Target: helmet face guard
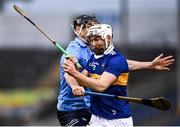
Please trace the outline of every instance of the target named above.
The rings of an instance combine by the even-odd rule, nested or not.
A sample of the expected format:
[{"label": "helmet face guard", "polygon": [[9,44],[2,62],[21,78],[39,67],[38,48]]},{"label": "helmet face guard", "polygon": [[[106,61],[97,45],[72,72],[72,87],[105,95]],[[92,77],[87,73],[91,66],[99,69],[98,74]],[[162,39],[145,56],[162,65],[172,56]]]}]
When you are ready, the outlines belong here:
[{"label": "helmet face guard", "polygon": [[[81,32],[82,29],[87,28],[88,28],[94,25],[99,24],[99,22],[96,18],[95,16],[83,15],[82,15],[78,17],[73,21],[73,25],[72,26],[74,30],[74,32],[78,37],[82,39],[85,44],[86,42],[86,45],[89,45],[89,42],[86,40],[87,39],[80,36]],[[79,32],[78,32],[75,30],[78,25],[80,28]]]},{"label": "helmet face guard", "polygon": [[89,41],[92,36],[99,36],[103,39],[104,39],[106,44],[106,48],[108,48],[109,45],[107,43],[107,37],[108,35],[112,37],[113,35],[111,26],[106,24],[99,24],[95,25],[89,28],[87,35],[87,37],[90,39],[88,39]]},{"label": "helmet face guard", "polygon": [[[89,28],[87,35],[88,40],[89,42],[93,41],[94,36],[95,37],[99,37],[97,36],[101,37],[102,41],[103,39],[105,43],[105,49],[99,49],[99,50],[102,50],[100,51],[96,51],[96,54],[97,55],[103,54],[106,50],[112,46],[112,42],[109,42],[108,37],[108,36],[112,37],[113,35],[111,26],[106,24],[99,24],[95,25]],[[93,49],[95,52],[95,49],[92,48],[91,45],[90,44],[91,49]],[[97,50],[98,50],[97,48],[96,50]]]}]

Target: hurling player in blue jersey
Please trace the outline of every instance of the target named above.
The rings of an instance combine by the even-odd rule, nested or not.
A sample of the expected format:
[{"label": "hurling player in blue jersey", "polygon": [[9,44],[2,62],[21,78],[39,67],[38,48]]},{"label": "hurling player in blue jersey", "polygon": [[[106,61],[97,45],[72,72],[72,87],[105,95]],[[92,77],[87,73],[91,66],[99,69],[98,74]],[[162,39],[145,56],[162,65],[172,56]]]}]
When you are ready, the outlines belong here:
[{"label": "hurling player in blue jersey", "polygon": [[[122,96],[127,96],[127,89],[128,73],[129,69],[128,68],[128,64],[124,56],[114,48],[112,41],[112,29],[110,25],[104,24],[97,24],[97,25],[90,27],[88,31],[88,35],[91,49],[94,53],[89,60],[87,64],[86,69],[81,73],[77,71],[74,65],[75,61],[73,62],[70,60],[66,60],[63,66],[65,72],[74,77],[73,83],[75,82],[85,87],[87,87],[95,91],[111,94],[114,94]],[[129,106],[129,102],[125,101],[93,96],[91,99],[91,104],[90,109],[93,115],[90,122],[92,126],[133,126],[133,123]],[[84,95],[84,89],[77,89],[73,91],[74,95]],[[66,78],[68,82],[72,83],[68,78]]]},{"label": "hurling player in blue jersey", "polygon": [[[57,116],[61,125],[64,126],[84,126],[88,124],[91,116],[91,113],[89,113],[89,108],[90,104],[88,96],[80,97],[74,97],[73,93],[78,91],[82,91],[83,87],[81,86],[68,75],[68,74],[64,73],[64,72],[61,65],[64,63],[65,58],[64,54],[61,59],[60,66],[60,86],[58,99],[57,110],[58,108]],[[92,51],[89,49],[87,41],[85,39],[87,32],[88,28],[94,25],[99,23],[96,17],[88,15],[82,15],[78,17],[73,21],[73,28],[76,35],[77,35],[73,41],[71,41],[66,50],[71,56],[75,56],[79,60],[78,61],[82,66],[82,70],[87,64],[87,62],[92,54]],[[172,63],[172,56],[164,57],[164,59],[162,53],[161,55],[157,57],[151,62],[141,62],[129,60],[128,61],[129,70],[146,69],[166,70],[170,68],[166,67]]]},{"label": "hurling player in blue jersey", "polygon": [[[70,83],[66,82],[72,78],[65,79],[66,72],[65,74],[62,68],[62,64],[64,63],[65,57],[64,55],[63,55],[60,62],[60,86],[58,99],[57,110],[58,108],[57,115],[58,119],[62,127],[63,126],[86,126],[89,122],[91,117],[91,113],[89,112],[90,102],[89,98],[88,96],[80,97],[76,97],[74,96],[72,91],[76,89],[84,89],[83,87],[79,86],[76,82]],[[85,40],[85,35],[86,37],[88,27],[92,26],[99,23],[96,17],[87,15],[79,15],[73,22],[73,28],[76,35],[77,35],[73,41],[71,41],[66,50],[71,56],[76,56],[76,57],[81,65],[83,70],[86,65],[88,60],[92,54],[92,52],[89,48]]]}]

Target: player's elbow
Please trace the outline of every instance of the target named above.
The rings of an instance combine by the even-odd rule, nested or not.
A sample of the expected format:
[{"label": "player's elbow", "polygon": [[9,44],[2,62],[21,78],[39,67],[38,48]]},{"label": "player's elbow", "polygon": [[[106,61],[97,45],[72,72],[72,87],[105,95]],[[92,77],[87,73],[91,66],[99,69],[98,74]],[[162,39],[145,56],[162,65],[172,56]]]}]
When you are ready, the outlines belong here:
[{"label": "player's elbow", "polygon": [[107,89],[101,89],[103,88],[99,89],[98,88],[97,92],[103,92]]},{"label": "player's elbow", "polygon": [[104,92],[107,88],[107,86],[100,84],[99,84],[97,88],[94,90],[97,92]]}]

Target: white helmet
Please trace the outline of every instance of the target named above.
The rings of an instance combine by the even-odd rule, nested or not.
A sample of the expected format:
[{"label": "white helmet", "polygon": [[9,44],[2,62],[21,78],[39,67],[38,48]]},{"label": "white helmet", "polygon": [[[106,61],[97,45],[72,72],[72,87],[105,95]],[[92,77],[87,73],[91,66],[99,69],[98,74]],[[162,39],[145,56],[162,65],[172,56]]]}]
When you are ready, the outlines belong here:
[{"label": "white helmet", "polygon": [[87,37],[90,37],[96,35],[101,36],[102,39],[105,39],[106,47],[107,48],[108,48],[107,39],[107,37],[108,35],[112,37],[113,35],[111,26],[106,24],[99,24],[95,25],[89,28],[87,35]]}]

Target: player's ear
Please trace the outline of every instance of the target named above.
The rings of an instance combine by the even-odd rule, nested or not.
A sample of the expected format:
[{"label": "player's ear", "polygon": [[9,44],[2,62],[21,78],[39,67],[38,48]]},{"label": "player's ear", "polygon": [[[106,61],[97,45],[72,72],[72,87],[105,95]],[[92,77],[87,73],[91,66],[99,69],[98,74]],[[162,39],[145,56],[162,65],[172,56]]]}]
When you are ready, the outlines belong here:
[{"label": "player's ear", "polygon": [[112,40],[112,37],[109,35],[107,35],[107,42],[110,44]]},{"label": "player's ear", "polygon": [[76,26],[75,29],[76,32],[79,32],[80,30],[80,26]]}]

